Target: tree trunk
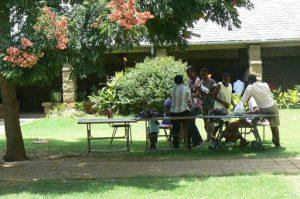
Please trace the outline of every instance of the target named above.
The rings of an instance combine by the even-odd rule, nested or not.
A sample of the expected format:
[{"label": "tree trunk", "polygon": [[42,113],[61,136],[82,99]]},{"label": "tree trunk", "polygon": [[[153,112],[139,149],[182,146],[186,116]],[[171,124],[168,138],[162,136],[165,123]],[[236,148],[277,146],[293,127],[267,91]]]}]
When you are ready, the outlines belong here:
[{"label": "tree trunk", "polygon": [[7,148],[6,153],[3,158],[6,161],[19,161],[28,160],[26,154],[20,126],[19,117],[18,103],[17,100],[15,87],[9,82],[1,75],[0,76],[0,81],[2,100],[4,111],[5,132],[7,144]]}]

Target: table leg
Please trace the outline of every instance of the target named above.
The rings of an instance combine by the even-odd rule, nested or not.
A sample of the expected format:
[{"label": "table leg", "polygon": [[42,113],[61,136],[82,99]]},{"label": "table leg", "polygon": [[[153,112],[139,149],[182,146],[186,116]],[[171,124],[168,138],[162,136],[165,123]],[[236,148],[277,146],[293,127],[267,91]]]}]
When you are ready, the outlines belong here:
[{"label": "table leg", "polygon": [[191,141],[189,133],[189,120],[186,120],[185,130],[186,134],[185,143],[186,150],[191,150]]},{"label": "table leg", "polygon": [[149,145],[148,132],[148,122],[149,121],[145,120],[145,125],[146,139],[146,144],[145,151],[143,152],[147,152]]},{"label": "table leg", "polygon": [[258,141],[261,148],[264,149],[264,147],[260,136],[257,128],[258,119],[254,119],[252,120],[253,128],[253,135],[254,135],[256,140]]},{"label": "table leg", "polygon": [[87,154],[88,156],[91,151],[91,145],[90,141],[91,133],[91,124],[87,124],[87,141],[88,147],[87,145],[88,149],[86,156]]},{"label": "table leg", "polygon": [[129,123],[127,124],[126,122],[125,125],[125,129],[126,135],[127,147],[127,151],[130,152],[130,144],[129,137],[130,139],[129,131]]}]

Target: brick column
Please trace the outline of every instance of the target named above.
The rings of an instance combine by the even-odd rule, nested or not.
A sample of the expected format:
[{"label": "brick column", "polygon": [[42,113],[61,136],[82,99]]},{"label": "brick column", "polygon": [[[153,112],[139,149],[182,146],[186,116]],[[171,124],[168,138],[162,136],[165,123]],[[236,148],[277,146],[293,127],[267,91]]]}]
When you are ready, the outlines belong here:
[{"label": "brick column", "polygon": [[261,50],[260,45],[250,45],[248,49],[249,63],[249,73],[252,74],[256,75],[258,80],[262,80],[263,74],[262,65],[261,54]]},{"label": "brick column", "polygon": [[77,85],[76,78],[70,78],[71,71],[71,67],[69,64],[65,64],[62,70],[62,74],[63,90],[63,102],[66,103],[70,104],[71,103],[75,103],[77,98]]}]

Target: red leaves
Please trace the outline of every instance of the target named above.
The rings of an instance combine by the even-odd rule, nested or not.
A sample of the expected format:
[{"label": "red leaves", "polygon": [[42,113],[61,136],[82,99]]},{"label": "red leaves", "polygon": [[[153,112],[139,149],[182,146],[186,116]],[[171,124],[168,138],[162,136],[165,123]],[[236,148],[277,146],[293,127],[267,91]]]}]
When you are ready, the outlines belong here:
[{"label": "red leaves", "polygon": [[47,34],[46,38],[50,39],[53,37],[55,37],[57,41],[56,49],[57,48],[61,50],[62,50],[67,48],[69,43],[68,28],[68,26],[69,18],[64,16],[60,20],[59,18],[49,7],[45,6],[42,9],[44,16],[40,18],[38,23],[34,28],[37,32],[43,31]]},{"label": "red leaves", "polygon": [[30,48],[28,47],[32,47],[33,43],[28,39],[24,37],[22,38],[21,39],[21,45],[23,49]]},{"label": "red leaves", "polygon": [[33,43],[28,39],[24,37],[22,38],[21,39],[21,46],[23,50],[18,49],[20,48],[14,47],[9,47],[7,50],[7,54],[4,58],[3,60],[6,61],[13,63],[12,67],[17,66],[24,68],[32,68],[38,61],[38,60],[44,56],[44,53],[38,53],[38,54],[27,52],[24,50],[33,46]]},{"label": "red leaves", "polygon": [[135,0],[128,0],[127,4],[124,0],[111,0],[108,5],[108,6],[112,13],[109,17],[111,21],[119,23],[120,25],[129,30],[133,28],[133,27],[137,25],[138,26],[144,25],[148,20],[154,18],[154,17],[149,11],[143,12],[141,12],[137,11],[135,4]]}]

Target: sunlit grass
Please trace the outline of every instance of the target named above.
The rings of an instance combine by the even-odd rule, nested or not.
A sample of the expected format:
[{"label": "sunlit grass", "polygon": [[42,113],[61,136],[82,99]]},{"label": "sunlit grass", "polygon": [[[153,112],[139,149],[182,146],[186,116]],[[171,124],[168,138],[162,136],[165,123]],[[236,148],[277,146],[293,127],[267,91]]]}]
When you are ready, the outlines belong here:
[{"label": "sunlit grass", "polygon": [[[133,143],[131,147],[131,153],[92,153],[95,156],[110,158],[111,157],[128,158],[175,159],[179,159],[224,158],[234,158],[277,157],[288,157],[299,156],[300,152],[299,142],[300,138],[300,133],[298,133],[300,128],[300,109],[296,110],[281,110],[280,113],[281,124],[280,129],[281,141],[283,148],[279,149],[274,148],[271,142],[271,133],[269,127],[266,127],[266,139],[265,143],[266,151],[253,150],[249,145],[245,148],[233,147],[232,151],[222,151],[218,152],[208,149],[207,145],[200,149],[194,149],[190,152],[184,150],[180,151],[159,151],[152,153],[144,153],[145,145],[145,128],[143,122],[139,122],[132,125]],[[31,123],[26,124],[22,126],[23,135],[27,152],[30,156],[35,157],[51,155],[65,156],[70,155],[83,155],[87,152],[86,131],[86,126],[77,124],[78,118],[44,118]],[[106,135],[110,136],[112,132],[112,128],[105,124],[103,125],[92,125],[92,132],[96,135]],[[103,149],[110,149],[109,140],[97,140],[92,142],[92,148]],[[125,140],[115,140],[112,147],[115,148],[125,148],[126,144]],[[4,135],[0,135],[0,155],[4,154],[5,146],[5,139]],[[163,136],[158,143],[158,148],[168,148],[169,146]],[[206,138],[203,127],[203,122],[200,118],[197,122],[197,124],[203,138]],[[50,141],[48,144],[33,144],[32,141],[37,139],[46,139]],[[124,129],[119,129],[119,135],[123,134]],[[254,139],[251,135],[246,138],[252,140]],[[261,126],[259,131],[263,132]],[[183,144],[180,146],[183,148]]]}]

